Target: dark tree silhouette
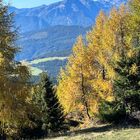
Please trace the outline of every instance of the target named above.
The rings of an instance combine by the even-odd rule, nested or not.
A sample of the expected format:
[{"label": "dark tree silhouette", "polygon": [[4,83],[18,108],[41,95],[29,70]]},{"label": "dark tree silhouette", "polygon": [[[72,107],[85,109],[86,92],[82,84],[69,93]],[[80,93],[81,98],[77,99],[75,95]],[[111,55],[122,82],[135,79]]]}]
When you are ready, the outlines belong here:
[{"label": "dark tree silhouette", "polygon": [[42,95],[41,93],[42,99],[42,106],[43,120],[44,124],[43,125],[43,129],[47,130],[47,132],[57,132],[61,131],[65,129],[65,121],[63,111],[63,109],[59,102],[59,101],[54,88],[53,85],[48,76],[46,73],[42,73],[41,76],[41,82],[40,87],[41,85],[41,89]]}]

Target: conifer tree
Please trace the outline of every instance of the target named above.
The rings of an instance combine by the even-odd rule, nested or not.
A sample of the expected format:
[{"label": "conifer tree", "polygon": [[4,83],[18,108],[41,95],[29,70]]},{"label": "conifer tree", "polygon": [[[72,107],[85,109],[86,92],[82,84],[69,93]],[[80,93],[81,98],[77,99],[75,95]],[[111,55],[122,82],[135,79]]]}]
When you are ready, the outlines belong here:
[{"label": "conifer tree", "polygon": [[87,69],[88,66],[86,61],[87,61],[85,53],[86,53],[86,46],[83,41],[82,36],[78,37],[77,41],[75,44],[73,48],[73,52],[70,57],[69,56],[67,67],[66,65],[66,70],[63,70],[62,69],[60,78],[59,83],[57,90],[58,97],[59,97],[67,113],[70,111],[71,112],[77,111],[78,110],[82,112],[82,113],[85,117],[86,118],[90,119],[90,102],[92,99],[92,95],[90,94],[91,88],[89,83],[88,80],[90,78]]},{"label": "conifer tree", "polygon": [[[125,46],[129,46],[125,53],[126,54],[121,55],[121,57],[120,61],[117,62],[117,66],[115,69],[116,73],[118,77],[115,81],[114,86],[114,94],[116,102],[117,103],[120,105],[120,110],[123,110],[126,117],[128,116],[129,117],[134,115],[131,115],[135,112],[140,110],[140,104],[139,106],[140,98],[140,87],[139,83],[140,79],[140,54],[140,47],[139,38],[140,36],[139,31],[140,19],[138,15],[139,15],[140,9],[140,2],[136,0],[132,0],[131,2],[130,0],[130,8],[131,13],[128,14],[131,16],[127,16],[127,15],[125,16],[130,18],[125,19],[125,27],[127,27],[127,33],[124,33],[124,35],[127,35],[127,39],[126,37],[123,37],[123,39],[126,38],[123,42],[123,46],[125,43]],[[131,41],[126,40],[128,39]]]},{"label": "conifer tree", "polygon": [[44,129],[48,132],[58,132],[64,130],[65,126],[65,121],[64,117],[63,110],[62,106],[60,104],[58,99],[54,88],[52,83],[48,77],[47,74],[43,73],[41,75],[41,85],[40,83],[41,89],[41,96],[42,100],[40,100],[42,103],[42,120],[44,124],[43,125],[43,129]]},{"label": "conifer tree", "polygon": [[140,60],[139,62],[140,56],[140,49],[138,48],[132,48],[131,51],[131,56],[129,52],[122,56],[119,62],[117,62],[117,66],[115,69],[116,74],[117,76],[113,83],[113,92],[114,98],[113,102],[102,102],[101,106],[100,107],[100,113],[101,117],[103,120],[115,123],[126,123],[130,122],[131,123],[135,123],[136,120],[137,124],[140,120],[139,116],[137,116],[137,113],[140,109],[140,103],[139,105],[140,99],[140,83],[139,85],[140,77]]},{"label": "conifer tree", "polygon": [[95,100],[96,100],[96,104],[92,105],[97,107],[96,108],[96,109],[94,108],[93,112],[97,114],[98,112],[98,106],[100,102],[101,99],[105,99],[110,100],[112,97],[112,90],[111,75],[113,75],[112,69],[110,65],[109,66],[109,62],[111,58],[110,53],[111,49],[109,45],[111,39],[109,37],[107,30],[108,26],[107,25],[108,21],[108,17],[106,15],[102,10],[99,14],[99,15],[96,20],[95,26],[93,26],[93,28],[87,35],[87,54],[86,52],[87,57],[86,58],[88,59],[87,64],[87,66],[88,64],[90,69],[88,69],[90,77],[90,81],[92,89],[92,94]]},{"label": "conifer tree", "polygon": [[[139,64],[139,58],[140,56],[138,38],[138,27],[136,27],[134,23],[136,23],[135,20],[138,21],[138,18],[135,18],[135,14],[133,14],[131,10],[129,12],[125,6],[121,6],[118,11],[114,9],[110,12],[109,24],[110,29],[108,30],[113,33],[111,37],[114,41],[113,45],[112,43],[113,49],[112,57],[113,63],[112,61],[111,65],[114,70],[115,74],[115,79],[113,79],[113,87],[114,101],[111,103],[103,104],[100,111],[101,111],[102,117],[109,121],[117,122],[123,121],[125,122],[128,117],[132,117],[133,112],[138,111],[140,108],[139,103],[140,99],[140,95],[139,93],[140,89],[139,84],[140,77],[139,76],[140,69]],[[134,1],[134,2],[139,1],[135,0]]]},{"label": "conifer tree", "polygon": [[124,111],[124,115],[129,117],[133,115],[131,114],[135,112],[140,110],[139,100],[140,102],[140,83],[139,85],[140,79],[140,50],[139,48],[135,48],[133,52],[133,56],[130,57],[130,58],[126,56],[123,56],[121,60],[118,64],[118,67],[115,69],[118,76],[119,77],[115,80],[114,87],[114,92],[115,100],[120,109],[120,110]]},{"label": "conifer tree", "polygon": [[3,131],[8,135],[15,135],[17,134],[20,127],[23,126],[28,119],[27,111],[29,110],[29,104],[27,103],[27,99],[29,95],[30,88],[27,82],[30,76],[30,74],[27,67],[23,65],[19,62],[16,62],[14,58],[16,53],[18,49],[15,42],[17,38],[17,33],[13,23],[13,14],[9,14],[8,10],[8,6],[5,6],[1,0],[0,2],[0,126]]}]

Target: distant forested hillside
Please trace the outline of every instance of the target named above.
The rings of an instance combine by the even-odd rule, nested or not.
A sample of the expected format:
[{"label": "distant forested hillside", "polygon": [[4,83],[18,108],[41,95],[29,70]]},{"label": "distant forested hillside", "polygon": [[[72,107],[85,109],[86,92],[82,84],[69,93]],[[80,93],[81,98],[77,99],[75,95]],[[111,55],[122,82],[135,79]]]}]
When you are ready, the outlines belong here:
[{"label": "distant forested hillside", "polygon": [[90,28],[86,28],[78,26],[55,26],[53,27],[49,27],[43,30],[35,31],[22,34],[21,33],[21,38],[18,40],[18,44],[21,48],[21,52],[19,52],[16,58],[19,60],[31,60],[41,58],[61,56],[67,56],[71,53],[71,49],[76,39],[79,35],[83,35],[83,37]]}]

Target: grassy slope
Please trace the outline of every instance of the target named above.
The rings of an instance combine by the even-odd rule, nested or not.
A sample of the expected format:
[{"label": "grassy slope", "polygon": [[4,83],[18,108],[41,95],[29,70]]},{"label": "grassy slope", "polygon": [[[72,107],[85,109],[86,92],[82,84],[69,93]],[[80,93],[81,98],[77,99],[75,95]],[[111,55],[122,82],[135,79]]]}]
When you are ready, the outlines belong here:
[{"label": "grassy slope", "polygon": [[48,58],[36,59],[30,62],[31,66],[33,64],[38,64],[39,63],[51,61],[58,60],[64,60],[68,58],[69,57],[50,57]]},{"label": "grassy slope", "polygon": [[69,136],[65,136],[56,138],[49,139],[52,140],[140,140],[140,128],[132,129],[133,128],[123,129],[107,129],[109,130],[105,129],[105,130],[101,128],[97,129],[94,128],[91,132],[91,128],[89,132],[85,130],[85,133],[84,130],[81,134],[81,131],[79,134],[73,133],[75,132],[71,133]]},{"label": "grassy slope", "polygon": [[[69,57],[48,57],[50,58],[46,58],[36,59],[32,61],[29,62],[25,62],[29,64],[28,65],[32,74],[32,75],[37,76],[41,73],[43,72],[43,70],[36,66],[32,66],[35,65],[46,62],[47,64],[47,62],[51,62],[52,60],[52,62],[56,60],[63,61],[67,59]],[[43,66],[45,67],[45,63]]]}]

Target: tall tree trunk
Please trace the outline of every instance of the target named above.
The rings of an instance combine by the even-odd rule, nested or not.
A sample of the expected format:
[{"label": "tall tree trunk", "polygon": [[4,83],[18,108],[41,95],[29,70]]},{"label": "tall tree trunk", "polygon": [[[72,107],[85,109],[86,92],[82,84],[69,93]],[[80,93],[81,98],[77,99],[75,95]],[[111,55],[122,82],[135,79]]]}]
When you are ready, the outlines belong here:
[{"label": "tall tree trunk", "polygon": [[81,88],[83,96],[82,97],[83,103],[85,108],[86,114],[89,120],[91,118],[89,113],[89,109],[88,104],[86,97],[86,93],[87,91],[86,90],[84,77],[82,72],[81,77]]}]

